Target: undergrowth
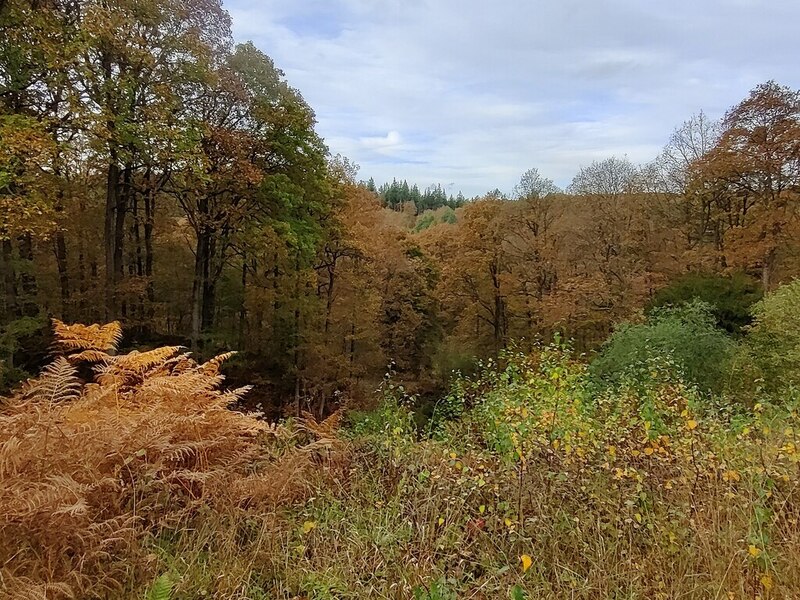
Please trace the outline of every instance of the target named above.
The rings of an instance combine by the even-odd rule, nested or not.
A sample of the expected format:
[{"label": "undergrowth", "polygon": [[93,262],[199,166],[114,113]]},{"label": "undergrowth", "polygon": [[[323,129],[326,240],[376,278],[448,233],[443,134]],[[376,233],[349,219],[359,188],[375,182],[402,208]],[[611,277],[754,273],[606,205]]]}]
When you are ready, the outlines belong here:
[{"label": "undergrowth", "polygon": [[80,329],[57,324],[59,355],[45,373],[3,403],[0,427],[0,572],[5,598],[95,597],[349,599],[642,598],[794,598],[800,596],[800,457],[798,443],[800,394],[790,389],[779,403],[763,399],[751,409],[723,404],[682,381],[679,366],[664,358],[650,357],[610,386],[595,387],[585,364],[562,345],[541,346],[528,355],[512,351],[479,367],[476,376],[457,378],[424,429],[416,426],[406,390],[386,379],[375,412],[350,414],[341,430],[338,413],[321,424],[308,417],[274,426],[225,407],[242,392],[220,391],[219,359],[199,366],[177,348],[116,357],[111,354],[118,327]]}]

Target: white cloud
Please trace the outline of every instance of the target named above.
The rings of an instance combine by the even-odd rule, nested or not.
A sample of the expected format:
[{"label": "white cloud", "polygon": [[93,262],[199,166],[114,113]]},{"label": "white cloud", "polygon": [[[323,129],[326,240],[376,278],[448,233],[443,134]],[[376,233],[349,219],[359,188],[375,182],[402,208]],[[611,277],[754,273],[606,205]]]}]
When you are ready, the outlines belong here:
[{"label": "white cloud", "polygon": [[226,0],[238,40],[251,39],[274,60],[317,112],[319,130],[334,153],[343,153],[361,165],[361,176],[382,181],[405,177],[423,186],[438,181],[470,196],[497,187],[510,191],[521,173],[533,166],[565,186],[581,165],[616,153],[641,162],[653,157],[676,125],[700,109],[719,117],[757,84],[771,78],[798,88],[800,84],[795,25],[800,19],[800,3],[790,0],[765,3],[752,0],[675,0],[669,4],[631,0],[537,2],[457,0]]},{"label": "white cloud", "polygon": [[359,140],[361,145],[366,149],[371,149],[377,152],[389,154],[400,146],[401,142],[401,137],[399,132],[393,130],[387,133],[386,136],[371,136],[361,137]]}]

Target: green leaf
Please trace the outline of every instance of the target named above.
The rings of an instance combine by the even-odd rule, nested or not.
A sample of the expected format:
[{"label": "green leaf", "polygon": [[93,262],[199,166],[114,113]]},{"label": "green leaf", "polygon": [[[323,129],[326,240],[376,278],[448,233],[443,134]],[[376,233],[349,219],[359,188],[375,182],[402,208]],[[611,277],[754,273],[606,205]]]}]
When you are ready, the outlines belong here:
[{"label": "green leaf", "polygon": [[510,592],[510,596],[512,600],[524,600],[528,597],[526,593],[519,585],[515,585]]},{"label": "green leaf", "polygon": [[170,571],[159,576],[150,587],[146,595],[146,600],[170,600],[171,594],[175,584],[174,577]]}]

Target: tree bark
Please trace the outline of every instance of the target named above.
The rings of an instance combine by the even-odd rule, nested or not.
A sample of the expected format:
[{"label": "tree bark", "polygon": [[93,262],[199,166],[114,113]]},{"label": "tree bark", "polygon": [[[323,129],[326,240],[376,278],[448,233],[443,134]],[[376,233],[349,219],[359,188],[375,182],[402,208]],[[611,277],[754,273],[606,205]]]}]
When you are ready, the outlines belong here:
[{"label": "tree bark", "polygon": [[4,309],[3,322],[11,321],[18,314],[17,299],[16,270],[14,264],[12,242],[8,239],[3,239],[1,247],[2,255],[3,275],[4,297]]},{"label": "tree bark", "polygon": [[115,291],[116,281],[116,241],[115,232],[116,214],[119,204],[119,193],[120,171],[116,161],[115,153],[112,152],[112,159],[107,168],[107,172],[104,229],[105,277],[106,319],[110,321],[117,316],[116,295]]},{"label": "tree bark", "polygon": [[195,262],[192,297],[192,314],[191,337],[192,348],[197,350],[202,332],[205,311],[204,306],[208,278],[210,254],[210,233],[205,228],[201,228],[197,233],[195,253]]},{"label": "tree bark", "polygon": [[70,297],[70,286],[68,269],[67,252],[65,237],[63,231],[59,228],[55,236],[54,243],[54,247],[59,278],[61,301],[61,318],[65,320],[70,319],[70,309],[69,305]]},{"label": "tree bark", "polygon": [[19,258],[26,263],[20,271],[20,289],[22,293],[20,301],[21,316],[35,317],[39,312],[39,308],[37,299],[38,289],[36,278],[33,271],[33,261],[34,257],[32,236],[28,233],[19,236],[18,242]]}]

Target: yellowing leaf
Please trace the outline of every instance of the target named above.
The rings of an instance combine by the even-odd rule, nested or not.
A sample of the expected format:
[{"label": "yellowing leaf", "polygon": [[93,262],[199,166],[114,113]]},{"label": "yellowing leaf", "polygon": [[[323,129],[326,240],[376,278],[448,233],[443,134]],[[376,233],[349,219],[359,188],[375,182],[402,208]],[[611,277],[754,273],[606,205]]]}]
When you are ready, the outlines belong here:
[{"label": "yellowing leaf", "polygon": [[761,550],[756,546],[752,544],[748,546],[748,552],[751,556],[755,558],[759,556],[761,554]]},{"label": "yellowing leaf", "polygon": [[445,518],[439,517],[437,522],[440,526],[444,524],[445,520],[443,519]]},{"label": "yellowing leaf", "polygon": [[645,447],[644,453],[648,456],[652,455],[654,453],[654,449],[651,447],[647,447],[646,449]]},{"label": "yellowing leaf", "polygon": [[738,472],[734,470],[728,470],[723,473],[722,477],[724,481],[731,482],[735,482],[740,480],[740,476]]},{"label": "yellowing leaf", "polygon": [[482,505],[479,506],[479,512],[480,514],[484,514],[486,509],[486,506],[482,504]]},{"label": "yellowing leaf", "polygon": [[773,581],[770,575],[766,574],[766,575],[762,576],[760,580],[761,583],[764,588],[764,589],[768,591],[772,589],[773,585]]},{"label": "yellowing leaf", "polygon": [[693,419],[689,419],[686,424],[687,428],[690,430],[694,430],[697,426],[698,425],[697,421]]},{"label": "yellowing leaf", "polygon": [[304,521],[302,529],[304,534],[308,534],[310,531],[316,527],[316,522],[314,521]]},{"label": "yellowing leaf", "polygon": [[636,513],[634,516],[636,521],[640,524],[642,523],[642,516],[640,513]]},{"label": "yellowing leaf", "polygon": [[532,559],[529,555],[525,554],[519,557],[522,564],[522,567],[523,573],[525,572],[531,567],[532,563]]}]

